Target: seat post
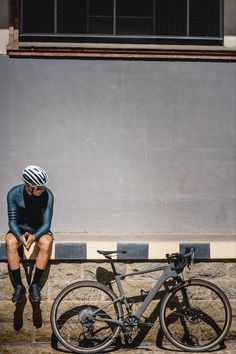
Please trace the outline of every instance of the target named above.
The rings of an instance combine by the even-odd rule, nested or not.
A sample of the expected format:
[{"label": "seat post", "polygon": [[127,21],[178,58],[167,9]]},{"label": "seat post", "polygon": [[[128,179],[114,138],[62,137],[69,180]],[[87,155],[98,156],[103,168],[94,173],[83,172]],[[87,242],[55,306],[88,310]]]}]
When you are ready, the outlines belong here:
[{"label": "seat post", "polygon": [[114,262],[114,261],[111,256],[106,256],[107,259],[109,259],[111,266],[113,272],[115,276],[119,274],[117,272],[116,269]]}]

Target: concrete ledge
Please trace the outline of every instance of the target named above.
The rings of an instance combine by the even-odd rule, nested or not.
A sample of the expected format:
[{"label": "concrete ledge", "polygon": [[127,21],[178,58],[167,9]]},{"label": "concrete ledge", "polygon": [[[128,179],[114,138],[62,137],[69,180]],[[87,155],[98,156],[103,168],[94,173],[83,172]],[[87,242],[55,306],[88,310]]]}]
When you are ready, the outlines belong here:
[{"label": "concrete ledge", "polygon": [[[128,254],[119,255],[118,259],[134,260],[165,259],[165,254],[181,251],[188,245],[194,246],[196,250],[196,259],[236,259],[236,235],[102,235],[74,234],[54,233],[55,238],[51,255],[51,259],[60,260],[97,260],[105,258],[97,253],[97,249],[106,250],[126,250]],[[37,255],[37,247],[36,245],[28,252],[24,249],[24,259],[34,259]],[[5,243],[1,237],[0,246],[0,260],[6,260]]]},{"label": "concrete ledge", "polygon": [[135,60],[171,60],[208,61],[236,61],[236,47],[235,36],[228,36],[221,39],[223,41],[223,45],[217,43],[214,45],[180,44],[148,44],[100,43],[86,43],[32,42],[25,42],[21,41],[18,43],[9,44],[7,48],[7,53],[10,57],[37,58],[67,58],[90,59],[112,59]]}]

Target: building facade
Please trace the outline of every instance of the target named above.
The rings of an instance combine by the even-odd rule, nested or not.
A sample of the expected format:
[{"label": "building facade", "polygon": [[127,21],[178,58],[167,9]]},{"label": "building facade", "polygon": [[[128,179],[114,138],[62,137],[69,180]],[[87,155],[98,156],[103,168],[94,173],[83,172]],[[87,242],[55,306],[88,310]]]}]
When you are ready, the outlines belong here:
[{"label": "building facade", "polygon": [[[33,328],[27,323],[30,335],[23,336],[27,340],[50,340],[50,326],[47,314],[57,291],[67,283],[80,277],[96,276],[94,272],[99,256],[96,249],[128,249],[125,262],[137,260],[145,262],[163,261],[166,252],[176,252],[186,244],[195,244],[197,257],[201,262],[196,275],[211,278],[227,292],[235,312],[236,297],[233,285],[235,281],[236,229],[236,77],[235,55],[236,51],[235,0],[224,0],[224,34],[222,43],[208,45],[196,43],[95,43],[59,44],[35,41],[21,42],[19,35],[19,10],[14,5],[14,1],[2,0],[0,12],[0,41],[1,45],[0,66],[0,230],[1,238],[0,255],[1,259],[0,268],[6,289],[0,298],[0,307],[11,309],[8,300],[11,290],[8,278],[3,236],[7,230],[6,193],[12,186],[21,183],[21,171],[27,164],[38,164],[48,171],[50,178],[49,186],[55,194],[55,208],[52,228],[55,234],[51,272],[44,290],[44,310],[45,330]],[[0,318],[0,325],[9,328],[9,339],[15,336],[10,316]],[[8,340],[4,335],[4,331],[0,331],[3,342]],[[64,272],[59,264],[66,260]],[[231,336],[236,334],[233,324]],[[26,259],[35,255],[25,254]],[[78,261],[71,265],[68,260]],[[134,266],[125,263],[127,268]],[[93,259],[94,263],[85,262]],[[17,338],[22,339],[21,332]]]}]

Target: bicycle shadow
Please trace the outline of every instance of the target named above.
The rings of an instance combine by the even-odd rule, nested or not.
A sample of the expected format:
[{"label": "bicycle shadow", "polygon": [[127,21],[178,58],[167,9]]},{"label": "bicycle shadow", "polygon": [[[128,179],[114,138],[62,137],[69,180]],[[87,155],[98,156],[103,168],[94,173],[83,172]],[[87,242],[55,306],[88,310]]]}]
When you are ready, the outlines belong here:
[{"label": "bicycle shadow", "polygon": [[[136,348],[140,346],[148,335],[152,328],[148,326],[139,328],[137,333],[133,334],[129,337],[124,335],[123,333],[117,337],[114,343],[108,348],[101,353],[107,353],[114,352],[118,350],[127,348],[135,350]],[[158,300],[158,302],[148,317],[142,316],[145,322],[152,323],[154,324],[157,320],[159,316],[160,310],[160,301],[164,294],[166,293],[167,289],[171,284],[171,282],[167,282],[164,287],[163,290],[159,291],[153,300]],[[171,352],[181,352],[181,350],[177,348],[170,345],[163,332],[161,326],[157,332],[155,344],[157,348]],[[114,276],[113,272],[101,267],[97,267],[96,277],[98,282],[102,283],[112,289],[112,281],[114,280]],[[72,316],[77,313],[82,309],[77,308],[73,308],[64,313],[63,314],[60,319],[60,325],[62,326]],[[129,303],[134,304],[139,304],[143,302],[148,294],[141,293],[140,295],[128,297],[127,299]],[[52,333],[51,342],[52,348],[58,351],[68,353],[72,352],[58,347],[58,341],[54,333]],[[177,320],[170,317],[170,324],[175,322]],[[220,349],[226,348],[224,343],[222,341]],[[216,350],[211,350],[211,352],[217,352],[217,348]],[[146,348],[146,352],[147,351],[152,349]]]},{"label": "bicycle shadow", "polygon": [[[126,347],[134,349],[140,346],[148,335],[152,328],[150,327],[143,327],[139,329],[137,335],[130,339],[131,338],[124,337],[124,342],[120,347]],[[158,319],[160,311],[160,306],[162,297],[166,292],[168,287],[172,285],[172,281],[171,280],[164,284],[164,289],[158,292],[154,299],[155,300],[160,300],[156,306],[148,317],[148,318],[143,317],[145,320],[145,322],[150,322],[154,324]],[[172,346],[166,338],[164,333],[161,327],[158,330],[155,343],[156,347],[163,350],[178,352],[181,352],[181,350],[177,348]],[[102,267],[98,267],[96,275],[97,275],[97,281],[103,283],[108,286],[112,289],[111,281],[115,280],[112,272]],[[146,296],[142,295],[127,298],[128,302],[135,304],[140,303],[144,301]],[[217,333],[219,329],[218,329],[217,325],[210,317],[205,314],[205,319],[208,323],[215,331]],[[223,340],[219,345],[219,348],[210,350],[210,352],[214,352],[227,348]],[[173,323],[177,320],[169,318],[169,324]]]}]

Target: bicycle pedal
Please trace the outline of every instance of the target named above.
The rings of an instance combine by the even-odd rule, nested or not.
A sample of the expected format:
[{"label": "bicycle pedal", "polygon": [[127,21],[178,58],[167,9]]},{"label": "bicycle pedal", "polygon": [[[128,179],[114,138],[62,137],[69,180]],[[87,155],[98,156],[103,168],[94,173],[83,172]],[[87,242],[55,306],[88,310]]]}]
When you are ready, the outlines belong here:
[{"label": "bicycle pedal", "polygon": [[153,323],[147,322],[139,322],[138,325],[140,327],[147,327],[151,328],[153,325]]}]

